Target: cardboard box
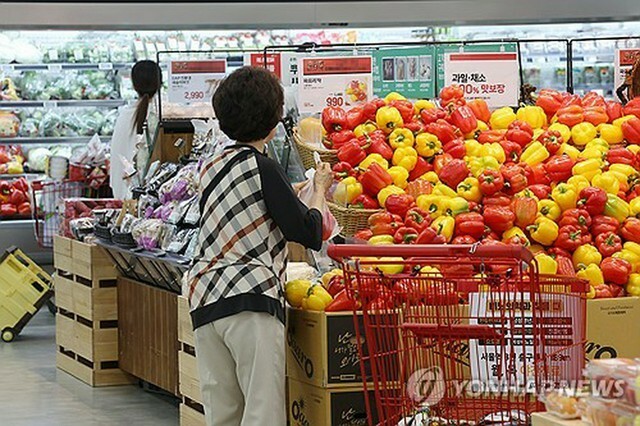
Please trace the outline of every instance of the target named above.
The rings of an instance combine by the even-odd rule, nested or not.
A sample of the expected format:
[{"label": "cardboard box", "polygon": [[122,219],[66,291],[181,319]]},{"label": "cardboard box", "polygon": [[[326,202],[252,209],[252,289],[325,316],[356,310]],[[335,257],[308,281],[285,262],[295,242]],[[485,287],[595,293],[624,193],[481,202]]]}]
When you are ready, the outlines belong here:
[{"label": "cardboard box", "polygon": [[619,357],[624,358],[631,358],[640,357],[640,327],[636,326],[640,323],[640,297],[625,297],[610,299],[596,299],[587,301],[587,325],[586,332],[587,336],[586,355],[588,359],[611,358]]},{"label": "cardboard box", "polygon": [[546,412],[542,412],[540,413],[533,413],[531,417],[532,426],[580,426],[587,425],[579,419],[571,420],[564,420],[557,417],[550,413]]},{"label": "cardboard box", "polygon": [[[376,424],[378,419],[374,418],[372,423],[367,421],[366,406],[362,387],[339,388],[325,389],[288,378],[288,417],[290,426],[324,426],[328,425],[337,426]],[[375,407],[374,393],[371,389],[368,393],[370,404]]]},{"label": "cardboard box", "polygon": [[[352,312],[342,312],[330,313],[298,310],[289,308],[287,312],[287,359],[287,376],[300,381],[321,387],[353,386],[362,383],[359,352],[356,339],[353,317]],[[362,335],[360,344],[364,346],[364,339]]]}]

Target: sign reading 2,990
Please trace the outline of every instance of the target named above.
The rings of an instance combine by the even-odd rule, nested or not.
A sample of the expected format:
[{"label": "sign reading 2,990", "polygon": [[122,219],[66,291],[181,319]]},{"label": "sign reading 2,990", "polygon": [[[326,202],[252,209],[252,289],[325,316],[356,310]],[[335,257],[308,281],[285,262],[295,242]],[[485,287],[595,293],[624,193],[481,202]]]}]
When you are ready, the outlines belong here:
[{"label": "sign reading 2,990", "polygon": [[180,61],[170,61],[168,99],[171,103],[189,104],[203,102],[210,102],[214,92],[217,87],[220,80],[225,77],[227,69],[227,64],[225,59],[216,59],[212,60]]}]

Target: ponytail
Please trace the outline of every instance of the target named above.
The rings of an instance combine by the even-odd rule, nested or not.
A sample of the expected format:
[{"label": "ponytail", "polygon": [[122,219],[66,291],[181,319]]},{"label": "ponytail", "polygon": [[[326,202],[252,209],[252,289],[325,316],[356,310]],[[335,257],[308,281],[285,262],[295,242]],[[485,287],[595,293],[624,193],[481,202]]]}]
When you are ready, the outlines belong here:
[{"label": "ponytail", "polygon": [[157,93],[161,85],[162,79],[160,67],[155,62],[147,60],[143,60],[136,63],[133,67],[131,73],[132,84],[139,97],[136,107],[133,125],[133,129],[138,135],[143,133],[151,100]]},{"label": "ponytail", "polygon": [[133,128],[137,134],[142,134],[144,130],[145,124],[147,120],[147,115],[149,107],[150,99],[149,95],[145,93],[139,99],[137,103],[135,111],[135,115],[133,124]]}]

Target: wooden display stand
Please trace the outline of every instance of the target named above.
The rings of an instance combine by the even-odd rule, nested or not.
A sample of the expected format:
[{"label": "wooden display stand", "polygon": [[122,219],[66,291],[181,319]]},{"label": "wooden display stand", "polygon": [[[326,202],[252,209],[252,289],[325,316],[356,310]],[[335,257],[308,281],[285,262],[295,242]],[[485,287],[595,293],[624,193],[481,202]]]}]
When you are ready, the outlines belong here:
[{"label": "wooden display stand", "polygon": [[182,399],[180,407],[180,426],[205,426],[205,421],[197,369],[194,337],[191,319],[189,313],[189,308],[187,298],[178,295],[178,337],[180,348],[178,356],[179,370],[179,389]]},{"label": "wooden display stand", "polygon": [[56,357],[57,367],[92,386],[131,384],[133,379],[119,368],[118,355],[117,272],[107,256],[98,246],[86,244],[56,235],[54,241],[54,265],[56,269],[56,276],[54,281],[57,310],[56,321],[56,340],[58,349]]}]

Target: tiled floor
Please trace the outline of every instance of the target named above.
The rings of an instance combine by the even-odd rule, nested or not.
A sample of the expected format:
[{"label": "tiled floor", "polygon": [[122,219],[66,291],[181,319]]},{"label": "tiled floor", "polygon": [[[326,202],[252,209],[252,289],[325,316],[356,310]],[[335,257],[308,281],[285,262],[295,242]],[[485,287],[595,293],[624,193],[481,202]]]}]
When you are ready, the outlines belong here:
[{"label": "tiled floor", "polygon": [[63,425],[101,426],[122,425],[132,426],[143,425],[178,425],[179,415],[177,405],[173,399],[147,392],[134,385],[103,388],[92,388],[69,375],[56,369],[55,364],[55,318],[44,308],[25,328],[17,339],[11,343],[0,342],[0,426]]}]

